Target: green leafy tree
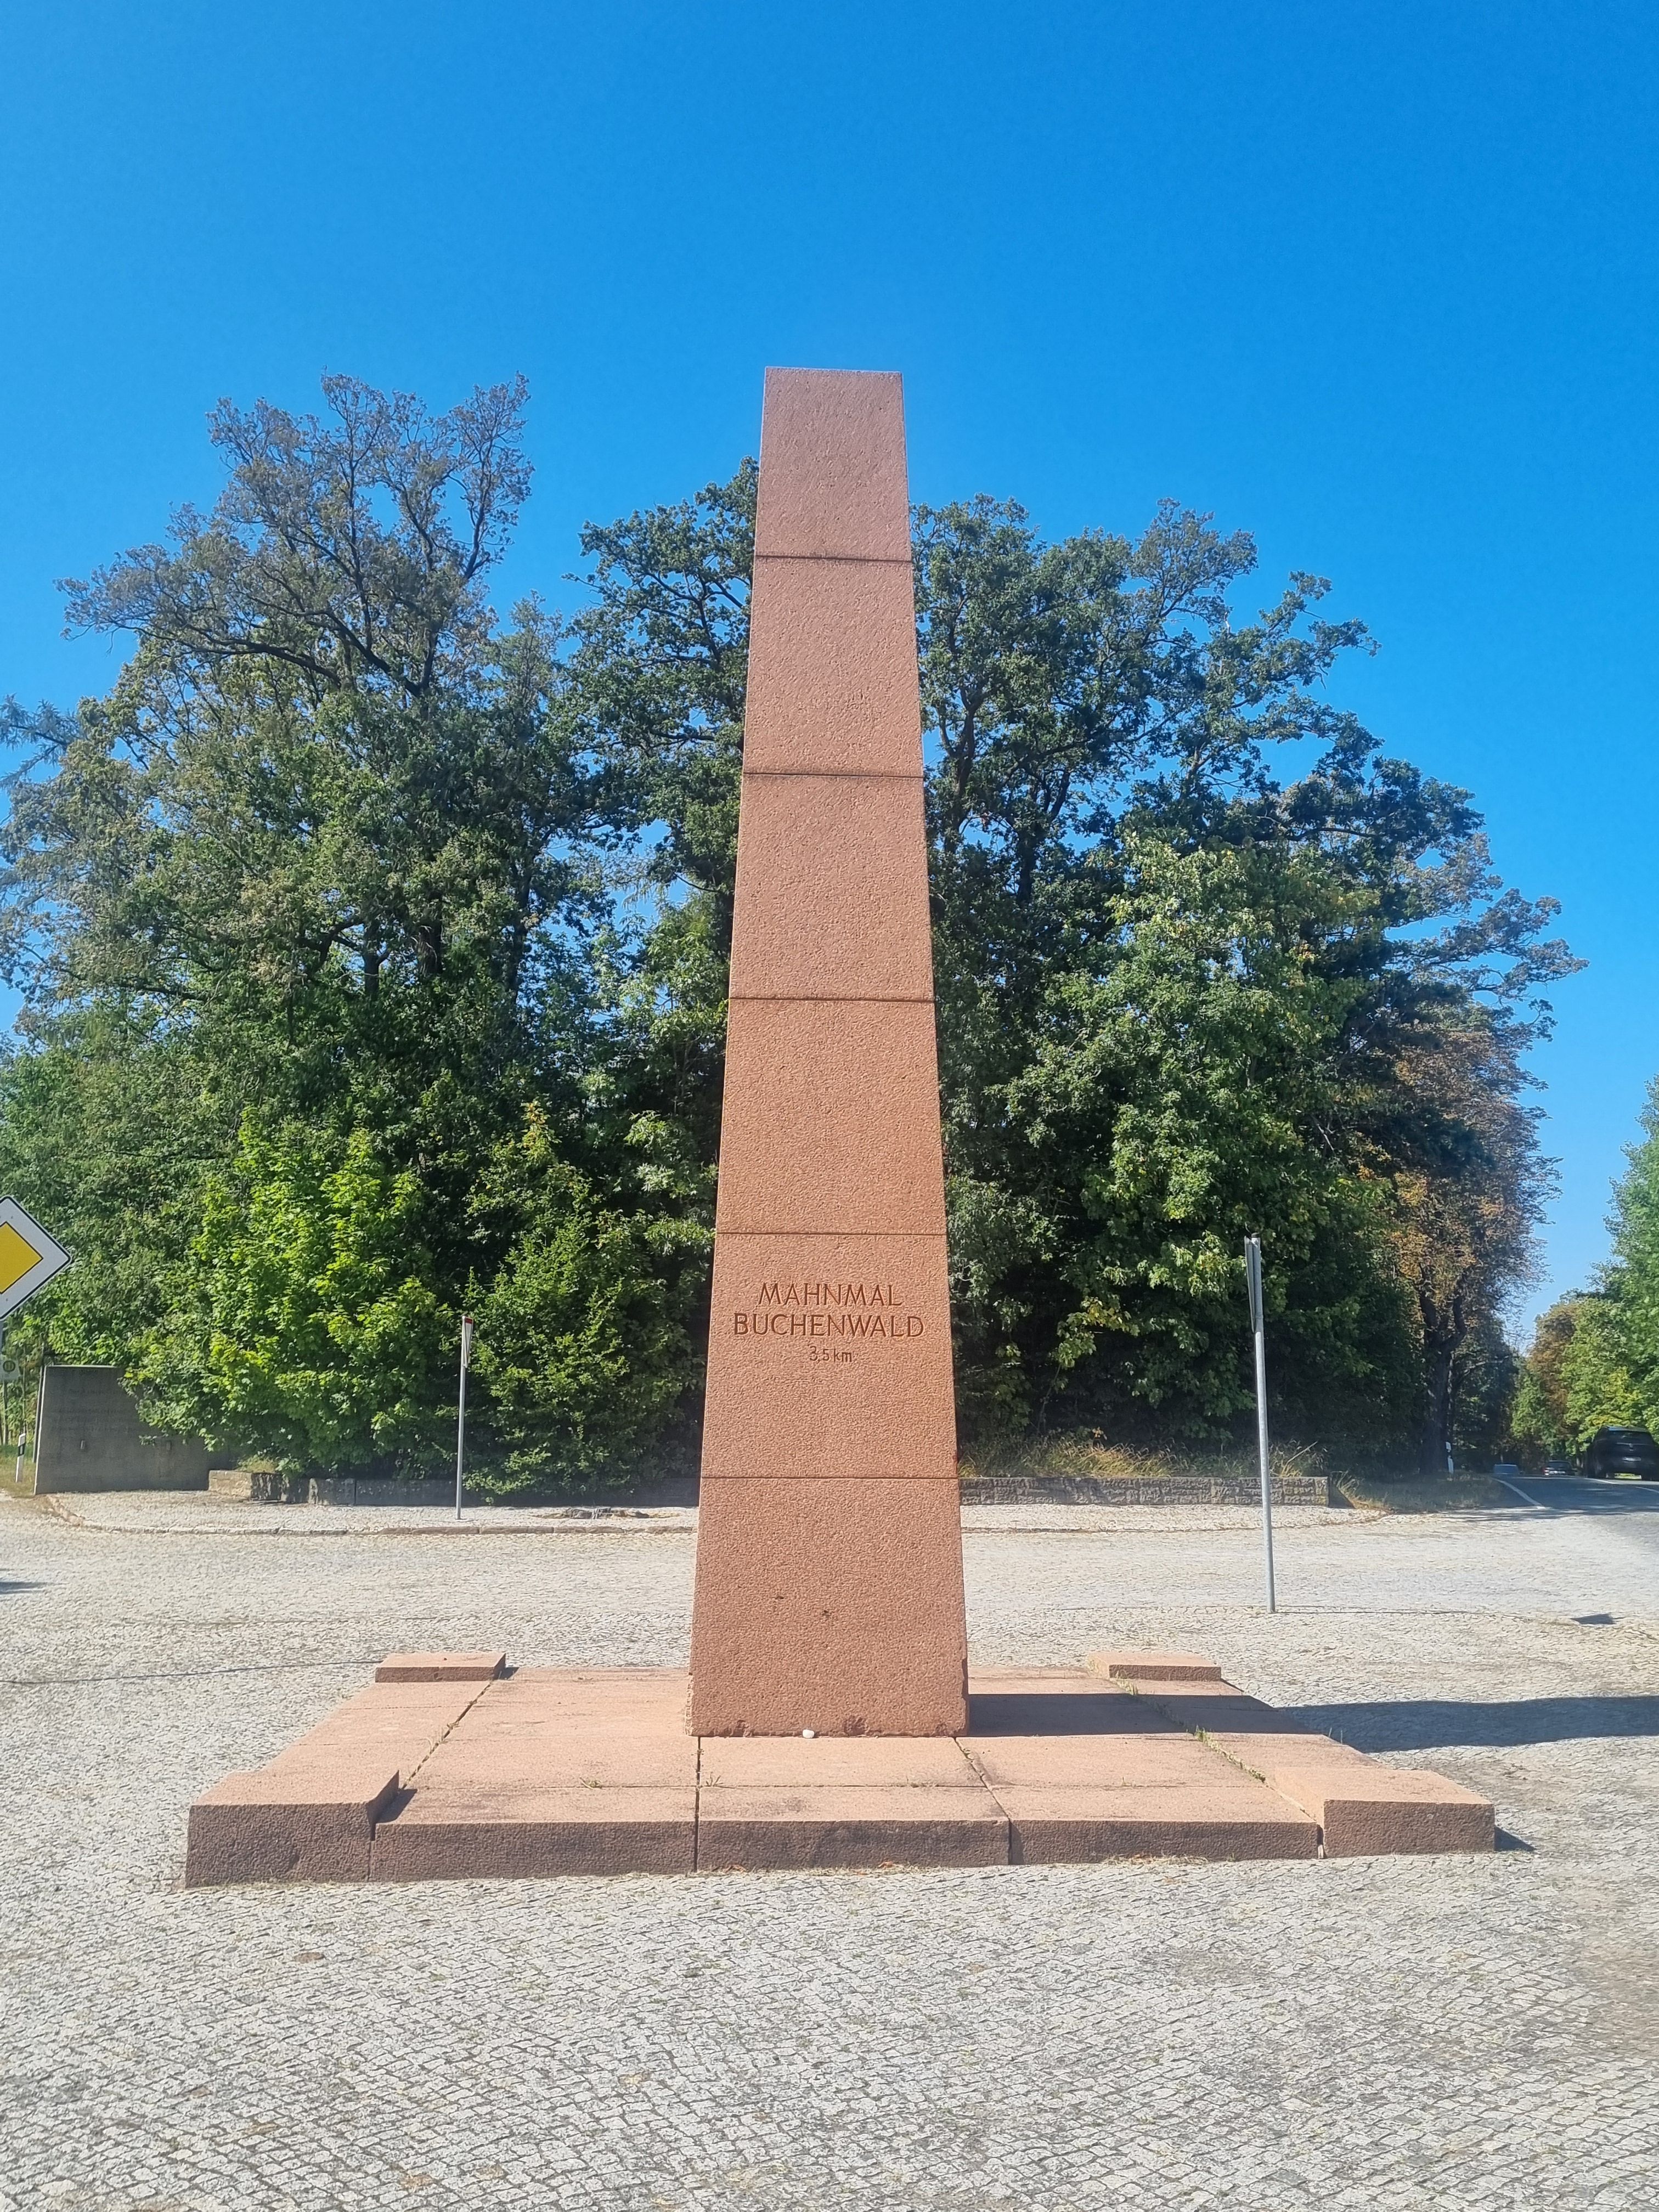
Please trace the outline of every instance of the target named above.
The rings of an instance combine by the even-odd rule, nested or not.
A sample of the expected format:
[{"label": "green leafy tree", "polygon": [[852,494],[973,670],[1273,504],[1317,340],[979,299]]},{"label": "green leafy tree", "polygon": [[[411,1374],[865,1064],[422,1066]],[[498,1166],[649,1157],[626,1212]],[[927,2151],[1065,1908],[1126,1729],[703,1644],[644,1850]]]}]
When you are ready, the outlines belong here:
[{"label": "green leafy tree", "polygon": [[1615,1299],[1620,1342],[1640,1424],[1659,1434],[1659,1080],[1650,1087],[1642,1117],[1643,1139],[1628,1151],[1628,1167],[1616,1190],[1612,1222],[1614,1261],[1609,1285]]},{"label": "green leafy tree", "polygon": [[[147,1413],[174,1420],[187,1408],[216,1435],[329,1466],[422,1455],[453,1386],[453,1321],[470,1281],[489,1282],[509,1250],[481,1244],[473,1197],[532,1104],[625,1216],[637,1206],[653,1219],[684,1201],[630,1133],[629,1004],[650,988],[613,932],[605,852],[623,836],[556,623],[529,602],[503,629],[484,595],[529,480],[520,442],[521,387],[482,392],[446,415],[333,378],[325,418],[221,407],[211,427],[230,477],[210,515],[181,510],[167,545],[142,547],[69,592],[75,623],[136,633],[137,647],[112,695],[70,717],[10,715],[30,753],[10,782],[0,898],[0,948],[27,990],[23,1043],[1,1079],[0,1139],[20,1195],[40,1194],[70,1229],[78,1263],[40,1315],[58,1345],[116,1359],[143,1388]],[[314,1258],[336,1233],[331,1176],[382,1171],[434,1325],[410,1328],[372,1403],[377,1287],[337,1300]],[[307,1222],[279,1329],[269,1308],[270,1235]],[[351,1381],[291,1341],[305,1297]],[[277,1155],[253,1162],[240,1132],[249,1101]]]},{"label": "green leafy tree", "polygon": [[676,1131],[682,1177],[700,1219],[713,1222],[714,1169],[718,1146],[747,665],[756,487],[755,465],[747,461],[727,483],[707,486],[695,499],[583,531],[593,601],[575,623],[571,678],[622,854],[613,879],[625,900],[605,989],[605,1036],[600,1055],[605,1104],[629,1127],[640,1115],[658,1134]]},{"label": "green leafy tree", "polygon": [[[504,1486],[623,1467],[696,1410],[717,1156],[753,545],[754,466],[683,501],[586,531],[587,600],[568,627],[530,601],[498,622],[487,588],[527,487],[519,386],[482,392],[444,416],[337,378],[323,418],[222,407],[212,428],[229,474],[221,501],[70,590],[71,618],[137,641],[109,697],[11,722],[29,744],[0,852],[0,951],[28,990],[20,1047],[0,1073],[0,1159],[15,1190],[70,1226],[79,1263],[30,1325],[138,1377],[150,1412],[319,1465],[424,1464],[446,1430],[459,1312],[477,1312],[480,1440]],[[916,514],[915,572],[959,1388],[969,1428],[1061,1421],[1222,1434],[1248,1404],[1240,1244],[1253,1229],[1267,1243],[1280,1413],[1305,1432],[1443,1444],[1527,1255],[1545,1177],[1524,1094],[1523,1054],[1549,1020],[1543,988],[1574,963],[1544,933],[1551,912],[1497,884],[1468,794],[1420,777],[1328,702],[1326,684],[1364,628],[1322,617],[1323,583],[1303,574],[1253,620],[1232,611],[1255,549],[1171,506],[1136,540],[1091,532],[1047,544],[1017,506],[982,499]]]},{"label": "green leafy tree", "polygon": [[1500,1316],[1486,1311],[1469,1332],[1460,1349],[1450,1417],[1451,1436],[1456,1462],[1466,1468],[1480,1468],[1514,1453],[1518,1437],[1515,1418],[1525,1364],[1509,1340]]},{"label": "green leafy tree", "polygon": [[[1234,623],[1229,594],[1255,564],[1251,541],[1166,506],[1139,542],[1090,535],[1045,546],[1018,507],[983,500],[918,515],[917,589],[934,848],[935,948],[965,1413],[1023,1420],[1050,1412],[1214,1430],[1235,1418],[1249,1389],[1240,1325],[1243,1233],[1261,1231],[1297,1419],[1398,1437],[1413,1417],[1443,1454],[1458,1350],[1522,1276],[1544,1180],[1520,1091],[1522,1054],[1549,1021],[1541,988],[1575,963],[1541,933],[1554,910],[1498,884],[1468,794],[1420,777],[1325,701],[1323,684],[1341,654],[1368,644],[1363,625],[1322,619],[1322,581],[1303,574],[1253,623]],[[1455,1279],[1434,1277],[1425,1262],[1455,1201],[1467,1201]],[[1288,786],[1273,779],[1271,753],[1291,740],[1316,747],[1315,765]]]},{"label": "green leafy tree", "polygon": [[698,1359],[690,1324],[698,1317],[701,1270],[712,1241],[708,1229],[683,1216],[620,1212],[557,1152],[544,1116],[532,1109],[523,1136],[499,1152],[474,1197],[474,1218],[490,1230],[489,1244],[506,1243],[506,1257],[477,1300],[477,1372],[492,1410],[492,1430],[506,1455],[494,1486],[505,1489],[549,1479],[562,1480],[626,1470],[668,1425]]},{"label": "green leafy tree", "polygon": [[166,1314],[166,1264],[188,1249],[199,1228],[204,1176],[234,1149],[236,1127],[206,1085],[203,1066],[183,1034],[106,1001],[95,1000],[53,1019],[45,1048],[9,1050],[0,1066],[0,1186],[52,1228],[76,1257],[73,1269],[7,1322],[7,1342],[33,1369],[50,1342],[58,1357],[78,1363],[125,1364],[136,1339]]},{"label": "green leafy tree", "polygon": [[1603,1425],[1642,1425],[1644,1410],[1629,1365],[1622,1316],[1616,1298],[1600,1293],[1577,1301],[1572,1334],[1563,1353],[1559,1370],[1565,1391],[1565,1430],[1569,1443],[1581,1451]]},{"label": "green leafy tree", "polygon": [[[1300,1416],[1406,1418],[1398,1394],[1413,1365],[1406,1311],[1392,1273],[1382,1194],[1310,1134],[1340,1114],[1335,1070],[1354,997],[1351,983],[1319,973],[1284,926],[1292,910],[1310,927],[1330,927],[1340,893],[1313,857],[1234,847],[1187,852],[1137,830],[1122,842],[1115,899],[1097,915],[1111,957],[1050,975],[1026,1061],[996,1097],[1000,1157],[991,1174],[951,1178],[958,1276],[981,1269],[958,1285],[959,1323],[970,1346],[976,1328],[1005,1393],[1016,1370],[1027,1376],[1039,1413],[1069,1396],[1093,1420],[1144,1407],[1163,1423],[1219,1434],[1250,1404],[1251,1377],[1240,1357],[1242,1243],[1256,1228],[1267,1230],[1275,1364],[1285,1401]],[[987,1255],[981,1224],[1010,1222],[1010,1194],[1027,1200],[1026,1232]],[[967,1132],[951,1118],[953,1160],[977,1148],[989,1118],[983,1107]]]},{"label": "green leafy tree", "polygon": [[1547,1450],[1581,1449],[1602,1425],[1634,1425],[1659,1432],[1659,1084],[1654,1085],[1642,1116],[1644,1137],[1628,1150],[1626,1171],[1616,1187],[1612,1216],[1613,1255],[1595,1291],[1560,1301],[1540,1318],[1517,1388],[1514,1420],[1516,1433]]},{"label": "green leafy tree", "polygon": [[1519,1055],[1537,1030],[1466,995],[1432,1002],[1401,1043],[1396,1071],[1400,1108],[1389,1131],[1399,1263],[1414,1304],[1423,1378],[1418,1464],[1424,1475],[1443,1472],[1460,1422],[1482,1449],[1499,1435],[1494,1416],[1473,1413],[1475,1403],[1491,1403],[1491,1390],[1476,1376],[1489,1375],[1501,1340],[1504,1307],[1532,1274],[1534,1232],[1552,1185],[1552,1170],[1537,1155],[1535,1111],[1521,1103],[1527,1079]]},{"label": "green leafy tree", "polygon": [[1561,1454],[1570,1449],[1567,1385],[1564,1372],[1565,1358],[1572,1341],[1582,1297],[1576,1295],[1554,1304],[1536,1320],[1532,1342],[1517,1381],[1512,1421],[1514,1434],[1540,1457]]},{"label": "green leafy tree", "polygon": [[434,1287],[432,1256],[422,1247],[423,1194],[413,1172],[390,1170],[361,1128],[339,1143],[293,1128],[270,1134],[249,1117],[232,1171],[208,1179],[202,1228],[170,1285],[164,1316],[139,1341],[131,1369],[153,1417],[172,1429],[232,1443],[251,1437],[288,1468],[332,1468],[371,1472],[435,1464],[442,1456],[448,1413],[437,1380],[455,1337],[456,1317]]}]

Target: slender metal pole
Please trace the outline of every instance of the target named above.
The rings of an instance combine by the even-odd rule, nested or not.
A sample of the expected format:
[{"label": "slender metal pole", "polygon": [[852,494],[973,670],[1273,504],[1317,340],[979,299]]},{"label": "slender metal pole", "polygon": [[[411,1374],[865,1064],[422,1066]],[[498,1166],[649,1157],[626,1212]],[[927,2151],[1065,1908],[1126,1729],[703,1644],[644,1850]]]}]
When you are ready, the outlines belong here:
[{"label": "slender metal pole", "polygon": [[1245,1239],[1245,1255],[1254,1346],[1266,1601],[1269,1614],[1276,1612],[1272,1521],[1271,1483],[1266,1389],[1265,1335],[1260,1239],[1253,1236]]},{"label": "slender metal pole", "polygon": [[455,1516],[458,1522],[462,1518],[467,1377],[473,1340],[474,1325],[471,1318],[464,1316],[462,1321],[458,1411],[455,1492]]}]

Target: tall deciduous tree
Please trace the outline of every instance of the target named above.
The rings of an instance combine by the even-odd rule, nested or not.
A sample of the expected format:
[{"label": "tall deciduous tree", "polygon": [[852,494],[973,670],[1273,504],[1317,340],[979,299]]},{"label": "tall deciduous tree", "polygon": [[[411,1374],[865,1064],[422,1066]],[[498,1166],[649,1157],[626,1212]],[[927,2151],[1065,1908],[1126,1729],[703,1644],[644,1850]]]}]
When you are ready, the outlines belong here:
[{"label": "tall deciduous tree", "polygon": [[[1253,623],[1235,624],[1229,596],[1255,563],[1251,541],[1166,507],[1138,543],[1091,535],[1045,546],[1019,508],[982,501],[919,515],[916,554],[925,714],[932,739],[938,971],[955,1248],[968,1381],[1019,1422],[1043,1407],[1158,1407],[1159,1418],[1216,1426],[1233,1418],[1249,1390],[1238,1326],[1242,1236],[1264,1233],[1286,1372],[1303,1382],[1304,1416],[1370,1409],[1376,1427],[1397,1431],[1413,1400],[1443,1451],[1457,1350],[1521,1277],[1541,1183],[1532,1122],[1516,1102],[1520,1054],[1549,1019],[1541,988],[1573,963],[1542,933],[1554,908],[1502,890],[1467,796],[1392,760],[1322,693],[1338,658],[1368,643],[1363,625],[1322,619],[1322,581],[1303,574]],[[1291,742],[1314,765],[1281,784],[1272,755]]]},{"label": "tall deciduous tree", "polygon": [[1546,1450],[1581,1449],[1603,1425],[1634,1425],[1659,1434],[1659,1081],[1651,1087],[1642,1116],[1643,1137],[1628,1149],[1626,1171],[1615,1188],[1611,1217],[1613,1251],[1592,1291],[1559,1301],[1539,1318],[1520,1378],[1515,1416],[1516,1433]]},{"label": "tall deciduous tree", "polygon": [[[3,949],[27,989],[25,1051],[12,1067],[0,1147],[19,1189],[46,1188],[78,1258],[51,1316],[59,1347],[117,1360],[146,1384],[153,1409],[222,1437],[327,1464],[437,1452],[453,1387],[453,1334],[459,1305],[548,1227],[474,1202],[535,1111],[575,1163],[597,1158],[620,1214],[672,1215],[684,1195],[653,1131],[630,1132],[605,1099],[596,1002],[608,985],[605,766],[592,756],[557,624],[529,603],[503,629],[485,594],[527,486],[519,386],[480,392],[446,415],[333,378],[324,418],[221,407],[211,427],[230,477],[211,514],[180,511],[167,544],[142,547],[68,592],[73,623],[137,633],[137,649],[109,698],[28,724],[36,750],[9,786]],[[678,1338],[678,1386],[696,1371],[683,1309],[696,1292],[700,1255],[670,1237],[658,1301]],[[362,1225],[378,1205],[398,1232],[367,1262]],[[616,1393],[591,1364],[568,1395]]]},{"label": "tall deciduous tree", "polygon": [[[28,989],[23,1044],[0,1080],[0,1170],[65,1226],[82,1262],[40,1310],[65,1349],[121,1363],[168,1416],[296,1462],[414,1464],[439,1450],[459,1310],[478,1312],[482,1439],[502,1482],[555,1480],[625,1462],[695,1403],[717,1147],[753,543],[753,465],[684,501],[586,531],[586,600],[567,628],[530,602],[500,623],[487,589],[527,486],[517,386],[482,392],[446,416],[334,379],[323,418],[222,407],[212,428],[229,474],[218,506],[70,590],[73,620],[137,635],[117,687],[76,716],[14,717],[35,751],[10,786],[0,945]],[[1325,689],[1364,626],[1323,617],[1324,584],[1302,574],[1254,620],[1231,611],[1255,549],[1171,506],[1136,540],[1091,532],[1048,544],[1018,506],[984,499],[917,513],[915,569],[959,1384],[969,1426],[1062,1420],[1222,1433],[1248,1402],[1239,1246],[1252,1230],[1267,1243],[1281,1407],[1306,1434],[1443,1438],[1461,1347],[1490,1328],[1522,1268],[1541,1180],[1520,1070],[1567,955],[1544,935],[1550,912],[1496,884],[1468,798],[1388,757]]]},{"label": "tall deciduous tree", "polygon": [[1575,1296],[1557,1301],[1538,1318],[1517,1383],[1511,1423],[1516,1437],[1543,1455],[1559,1454],[1569,1446],[1569,1423],[1565,1360],[1575,1333],[1576,1318],[1583,1297]]},{"label": "tall deciduous tree", "polygon": [[1432,1006],[1401,1050],[1398,1065],[1402,1110],[1390,1133],[1395,1149],[1391,1168],[1401,1267],[1414,1301],[1423,1366],[1423,1410],[1419,1452],[1420,1473],[1443,1473],[1452,1448],[1460,1358],[1498,1327],[1509,1297],[1530,1277],[1534,1235],[1553,1182],[1536,1148],[1535,1111],[1521,1103],[1525,1079],[1518,1053],[1528,1030],[1476,1002]]},{"label": "tall deciduous tree", "polygon": [[1609,1285],[1617,1304],[1621,1347],[1642,1422],[1659,1434],[1659,1081],[1650,1087],[1642,1116],[1643,1138],[1629,1149],[1627,1168],[1616,1189],[1613,1218],[1613,1262]]}]

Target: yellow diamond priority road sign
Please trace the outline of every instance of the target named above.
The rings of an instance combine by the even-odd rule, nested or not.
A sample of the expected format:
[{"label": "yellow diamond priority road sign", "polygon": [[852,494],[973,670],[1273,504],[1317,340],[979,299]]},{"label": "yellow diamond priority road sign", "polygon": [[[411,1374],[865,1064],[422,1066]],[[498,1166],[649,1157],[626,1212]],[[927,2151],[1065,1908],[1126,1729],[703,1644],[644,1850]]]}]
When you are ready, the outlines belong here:
[{"label": "yellow diamond priority road sign", "polygon": [[70,1264],[71,1255],[14,1200],[0,1199],[0,1322]]}]

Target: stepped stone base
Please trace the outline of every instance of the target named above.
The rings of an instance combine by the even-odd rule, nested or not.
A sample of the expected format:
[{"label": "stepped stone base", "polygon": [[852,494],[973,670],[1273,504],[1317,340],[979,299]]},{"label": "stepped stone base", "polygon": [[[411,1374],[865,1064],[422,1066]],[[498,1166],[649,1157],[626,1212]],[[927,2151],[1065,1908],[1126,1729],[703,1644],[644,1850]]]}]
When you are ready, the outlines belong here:
[{"label": "stepped stone base", "polygon": [[1146,1701],[1182,1728],[1200,1735],[1217,1752],[1318,1821],[1327,1857],[1423,1852],[1490,1850],[1496,1841],[1492,1804],[1431,1771],[1395,1769],[1301,1725],[1220,1680],[1141,1678],[1136,1686]]},{"label": "stepped stone base", "polygon": [[1097,1654],[1087,1668],[1003,1669],[971,1676],[969,1726],[959,1736],[693,1736],[687,1729],[688,1678],[678,1670],[512,1670],[492,1653],[392,1655],[372,1684],[262,1770],[228,1777],[190,1808],[186,1886],[267,1881],[403,1881],[598,1873],[1075,1863],[1132,1856],[1237,1860],[1492,1849],[1492,1805],[1442,1777],[1382,1765],[1243,1695],[1195,1654]]}]

